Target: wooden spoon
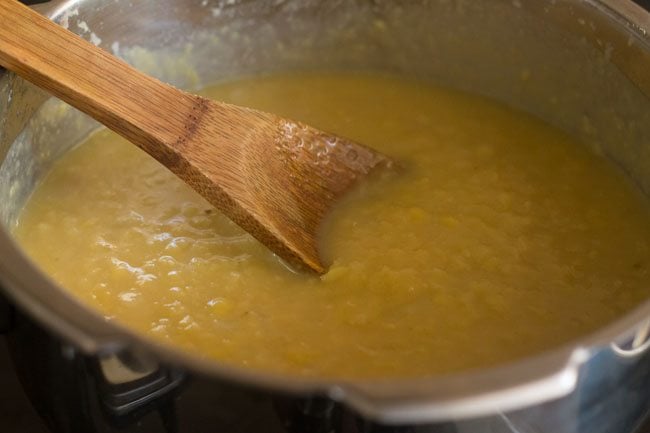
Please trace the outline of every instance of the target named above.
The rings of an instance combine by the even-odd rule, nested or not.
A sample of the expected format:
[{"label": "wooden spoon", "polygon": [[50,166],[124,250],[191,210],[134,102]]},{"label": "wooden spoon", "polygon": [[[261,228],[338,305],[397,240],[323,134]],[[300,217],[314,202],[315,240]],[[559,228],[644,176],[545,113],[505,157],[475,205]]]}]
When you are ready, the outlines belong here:
[{"label": "wooden spoon", "polygon": [[295,121],[264,112],[213,101],[183,92],[137,71],[121,61],[14,0],[0,0],[0,64],[94,118],[146,151],[187,183],[217,208],[291,265],[323,273],[326,269],[318,254],[317,233],[324,217],[339,198],[360,178],[379,166],[391,166],[390,159],[366,147]]}]

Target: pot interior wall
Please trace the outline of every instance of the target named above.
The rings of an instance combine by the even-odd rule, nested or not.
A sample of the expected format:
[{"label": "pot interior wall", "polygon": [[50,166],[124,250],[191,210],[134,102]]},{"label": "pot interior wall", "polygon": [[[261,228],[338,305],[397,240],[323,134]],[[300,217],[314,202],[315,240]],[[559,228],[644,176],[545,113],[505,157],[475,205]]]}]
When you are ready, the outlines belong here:
[{"label": "pot interior wall", "polygon": [[[120,56],[138,68],[182,88],[193,89],[233,77],[280,71],[336,70],[371,71],[403,75],[492,97],[542,118],[576,136],[618,163],[647,193],[650,188],[650,79],[637,71],[650,71],[650,43],[589,2],[557,1],[541,2],[440,0],[405,2],[383,0],[289,1],[234,1],[146,0],[135,2],[84,0],[59,10],[55,15],[59,23]],[[6,226],[12,225],[31,191],[55,159],[99,126],[80,113],[53,99],[34,111],[45,99],[45,95],[10,74],[0,75],[0,206],[0,221]]]}]

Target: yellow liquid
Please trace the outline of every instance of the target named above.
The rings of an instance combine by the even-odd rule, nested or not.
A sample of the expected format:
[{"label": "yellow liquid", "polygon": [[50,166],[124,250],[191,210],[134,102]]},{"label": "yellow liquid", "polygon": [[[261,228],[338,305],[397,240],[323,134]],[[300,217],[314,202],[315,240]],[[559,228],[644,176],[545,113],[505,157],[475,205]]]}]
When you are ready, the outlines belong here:
[{"label": "yellow liquid", "polygon": [[206,90],[209,97],[275,112],[354,139],[391,155],[407,167],[399,176],[367,184],[335,211],[324,240],[324,250],[333,266],[322,278],[293,274],[260,245],[152,159],[109,132],[102,131],[64,157],[41,184],[23,213],[15,234],[29,254],[64,287],[111,319],[177,347],[219,361],[267,371],[313,376],[354,378],[427,376],[493,365],[540,352],[599,328],[648,298],[650,275],[650,210],[643,196],[614,167],[562,133],[526,115],[481,98],[393,78],[342,74],[270,76],[227,83]]}]

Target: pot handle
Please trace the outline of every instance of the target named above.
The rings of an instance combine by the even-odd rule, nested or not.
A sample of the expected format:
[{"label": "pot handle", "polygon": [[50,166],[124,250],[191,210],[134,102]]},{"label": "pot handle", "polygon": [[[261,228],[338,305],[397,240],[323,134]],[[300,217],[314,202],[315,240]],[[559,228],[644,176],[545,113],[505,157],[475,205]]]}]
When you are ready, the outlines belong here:
[{"label": "pot handle", "polygon": [[612,351],[623,358],[636,358],[648,351],[650,348],[650,318],[640,324],[634,335],[622,342],[615,342],[611,344]]}]

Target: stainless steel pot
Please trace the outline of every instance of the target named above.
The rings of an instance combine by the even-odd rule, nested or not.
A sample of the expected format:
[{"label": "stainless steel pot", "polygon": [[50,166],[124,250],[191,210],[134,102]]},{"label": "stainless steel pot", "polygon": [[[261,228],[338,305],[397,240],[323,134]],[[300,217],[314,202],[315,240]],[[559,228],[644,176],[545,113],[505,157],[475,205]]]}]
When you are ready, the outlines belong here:
[{"label": "stainless steel pot", "polygon": [[[308,431],[607,432],[630,432],[650,408],[649,302],[596,333],[556,350],[499,367],[449,376],[399,381],[327,381],[275,375],[220,365],[157,344],[122,327],[107,322],[56,286],[31,263],[12,239],[10,229],[31,191],[56,158],[81,140],[98,125],[11,74],[0,72],[0,280],[5,292],[25,315],[9,336],[18,367],[41,365],[24,376],[27,388],[52,426],[61,431],[216,431],[226,416],[218,408],[242,415],[228,427],[233,432],[256,416],[254,411],[273,412],[276,423],[264,423],[258,431]],[[176,85],[191,89],[230,77],[278,71],[321,69],[377,71],[424,79],[495,98],[540,117],[578,137],[619,165],[646,193],[650,193],[650,36],[650,15],[627,0],[421,0],[406,2],[386,0],[143,0],[55,0],[36,7],[61,24],[146,71]],[[157,412],[161,422],[148,421]]]}]

